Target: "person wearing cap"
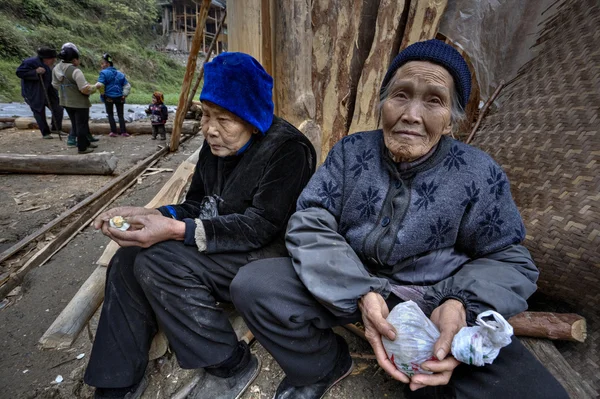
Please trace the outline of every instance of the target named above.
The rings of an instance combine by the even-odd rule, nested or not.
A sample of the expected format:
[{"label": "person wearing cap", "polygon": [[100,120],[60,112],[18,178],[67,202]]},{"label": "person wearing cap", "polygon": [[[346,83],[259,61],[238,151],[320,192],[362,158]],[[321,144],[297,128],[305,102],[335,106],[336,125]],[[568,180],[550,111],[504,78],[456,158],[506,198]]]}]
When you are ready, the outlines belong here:
[{"label": "person wearing cap", "polygon": [[[131,87],[124,74],[114,67],[112,56],[108,52],[102,55],[101,66],[102,70],[98,78],[99,88],[103,99],[111,130],[109,137],[116,137],[120,135],[124,137],[128,137],[124,116],[124,106],[126,97],[130,94]],[[118,134],[113,111],[113,105],[116,109],[120,128]]]},{"label": "person wearing cap", "polygon": [[71,121],[71,131],[68,141],[72,141],[72,136],[76,137],[78,152],[80,154],[86,154],[91,152],[98,146],[92,143],[90,139],[93,138],[89,129],[89,110],[92,105],[88,97],[97,91],[97,84],[92,85],[88,83],[83,73],[79,68],[80,62],[79,53],[74,46],[63,46],[59,55],[61,62],[57,64],[52,73],[52,84],[59,94],[60,102],[67,112]]},{"label": "person wearing cap", "polygon": [[[346,341],[330,328],[361,321],[380,366],[392,377],[406,384],[406,397],[449,398],[567,398],[564,389],[515,337],[492,364],[480,367],[459,364],[450,353],[453,336],[464,326],[473,325],[478,314],[491,308],[507,318],[527,309],[526,299],[535,291],[538,272],[528,251],[520,244],[526,235],[523,222],[511,195],[507,178],[499,165],[486,153],[449,137],[462,116],[470,94],[471,74],[465,61],[455,49],[441,41],[431,40],[410,45],[394,58],[381,85],[379,110],[381,129],[353,134],[336,143],[301,195],[287,228],[286,242],[291,258],[266,259],[249,264],[239,272],[231,287],[232,300],[258,341],[272,354],[286,374],[275,394],[276,399],[320,399],[334,384],[350,374],[353,364]],[[433,350],[435,358],[421,364],[433,374],[417,374],[409,379],[388,358],[382,344],[382,335],[393,341],[396,331],[385,319],[395,304],[410,300],[417,303],[441,332]]]},{"label": "person wearing cap", "polygon": [[[216,302],[230,302],[230,286],[240,268],[253,260],[286,255],[284,232],[298,196],[315,170],[316,154],[309,140],[288,122],[275,116],[272,97],[273,79],[255,59],[244,53],[222,53],[205,65],[204,85],[200,97],[203,111],[202,130],[205,140],[200,152],[191,183],[184,202],[153,209],[138,207],[120,207],[105,212],[96,219],[94,226],[121,246],[111,261],[108,269],[104,304],[84,381],[96,388],[96,398],[138,397],[145,384],[144,374],[151,342],[159,327],[163,330],[183,369],[204,369],[199,383],[188,397],[202,399],[239,397],[258,374],[261,365],[245,343],[238,340],[225,312]],[[126,232],[110,227],[110,219],[121,215],[131,227]]]},{"label": "person wearing cap", "polygon": [[[57,55],[56,51],[49,47],[39,47],[36,56],[23,60],[21,64],[16,70],[16,74],[21,80],[22,95],[25,101],[29,106],[44,139],[52,139],[51,131],[59,131],[62,129],[63,109],[59,104],[58,94],[51,84],[52,78],[52,67],[56,61]],[[51,127],[48,126],[45,110],[47,106],[52,114],[52,120]]]}]

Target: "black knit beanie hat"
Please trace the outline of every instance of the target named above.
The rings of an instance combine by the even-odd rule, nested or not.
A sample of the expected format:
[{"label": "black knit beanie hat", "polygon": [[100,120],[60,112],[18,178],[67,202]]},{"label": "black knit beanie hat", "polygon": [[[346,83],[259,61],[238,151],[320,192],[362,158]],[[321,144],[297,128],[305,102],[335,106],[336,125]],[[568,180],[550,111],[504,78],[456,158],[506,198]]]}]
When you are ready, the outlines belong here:
[{"label": "black knit beanie hat", "polygon": [[45,46],[41,46],[43,47],[38,48],[37,53],[38,57],[42,59],[56,58],[57,56],[57,51],[52,48]]},{"label": "black knit beanie hat", "polygon": [[380,93],[384,93],[383,92],[396,72],[401,66],[410,61],[428,61],[444,67],[450,73],[453,78],[456,90],[458,94],[460,106],[464,109],[469,99],[471,88],[471,74],[466,62],[459,52],[451,46],[440,40],[433,39],[425,41],[414,43],[403,50],[394,58],[383,80]]}]

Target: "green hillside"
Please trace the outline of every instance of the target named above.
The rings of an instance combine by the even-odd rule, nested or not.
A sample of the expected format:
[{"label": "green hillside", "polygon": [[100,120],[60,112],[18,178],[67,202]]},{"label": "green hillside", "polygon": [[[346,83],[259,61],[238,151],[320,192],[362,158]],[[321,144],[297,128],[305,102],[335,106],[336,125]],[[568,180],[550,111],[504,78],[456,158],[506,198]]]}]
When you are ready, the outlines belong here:
[{"label": "green hillside", "polygon": [[[82,68],[89,82],[96,82],[100,68],[99,64],[103,52],[110,52],[117,68],[125,73],[132,86],[132,92],[128,99],[130,103],[150,103],[152,91],[158,90],[165,93],[165,102],[176,105],[185,69],[180,63],[155,49],[160,47],[162,38],[153,31],[158,12],[156,0],[0,0],[0,102],[23,101],[20,92],[20,81],[15,74],[15,70],[22,59],[34,55],[37,48],[42,45],[50,45],[59,50],[63,43],[71,42],[77,45],[81,53]],[[99,102],[99,96],[93,95],[92,102]]]}]

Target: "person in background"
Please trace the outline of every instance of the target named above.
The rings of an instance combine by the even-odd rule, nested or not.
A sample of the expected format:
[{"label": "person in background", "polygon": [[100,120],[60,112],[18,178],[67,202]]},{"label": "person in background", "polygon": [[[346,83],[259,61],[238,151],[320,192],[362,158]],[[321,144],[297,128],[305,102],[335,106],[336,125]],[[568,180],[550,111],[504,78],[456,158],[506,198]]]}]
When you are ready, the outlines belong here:
[{"label": "person in background", "polygon": [[[36,56],[23,60],[21,64],[16,71],[16,75],[21,79],[22,95],[25,101],[29,106],[38,125],[43,138],[52,140],[51,131],[58,131],[62,128],[63,108],[59,105],[59,101],[57,93],[55,89],[51,84],[52,78],[52,67],[56,60],[57,54],[55,50],[49,47],[42,46],[38,49]],[[53,118],[51,127],[48,126],[45,110],[46,106],[51,110]],[[51,103],[47,104],[47,99]]]},{"label": "person in background", "polygon": [[166,140],[166,134],[165,125],[168,118],[168,110],[164,103],[164,97],[161,92],[155,91],[152,97],[152,104],[144,111],[150,115],[151,122],[152,126],[152,140],[156,140],[158,134],[160,134],[160,140]]},{"label": "person in background", "polygon": [[101,97],[105,103],[105,107],[111,129],[109,137],[118,137],[113,111],[113,104],[116,109],[120,127],[119,132],[121,136],[126,137],[130,136],[126,131],[125,119],[123,114],[125,99],[129,94],[131,86],[123,73],[114,68],[112,57],[109,53],[105,53],[102,58],[101,64],[102,70],[100,73],[98,80],[100,92],[104,94]]},{"label": "person in background", "polygon": [[[70,147],[76,147],[77,145],[77,138],[75,134],[73,129],[71,129],[68,136],[67,142],[67,146]],[[71,48],[75,50],[75,51],[79,53],[79,51],[78,47],[74,44],[70,42],[69,42],[62,44],[61,50],[64,50],[66,48]],[[99,141],[97,137],[90,134],[88,137],[88,140],[93,143]]]},{"label": "person in background", "polygon": [[52,73],[52,84],[59,93],[60,105],[64,107],[71,120],[72,125],[72,129],[77,139],[78,154],[84,154],[92,152],[93,148],[97,148],[97,144],[92,144],[89,139],[91,135],[89,129],[89,109],[91,106],[89,96],[97,91],[97,85],[92,85],[87,82],[83,73],[79,68],[80,63],[78,51],[71,47],[64,47],[58,57],[62,60],[54,69]]}]

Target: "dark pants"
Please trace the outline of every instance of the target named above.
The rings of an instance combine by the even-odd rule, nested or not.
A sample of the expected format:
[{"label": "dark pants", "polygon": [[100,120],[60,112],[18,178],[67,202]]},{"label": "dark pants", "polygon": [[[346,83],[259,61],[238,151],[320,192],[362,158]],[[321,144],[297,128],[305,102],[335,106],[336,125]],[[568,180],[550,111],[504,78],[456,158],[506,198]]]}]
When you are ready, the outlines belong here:
[{"label": "dark pants", "polygon": [[152,137],[155,138],[159,135],[162,137],[160,138],[166,138],[166,133],[165,126],[164,124],[160,124],[158,125],[152,125]]},{"label": "dark pants", "polygon": [[73,136],[77,138],[77,146],[79,151],[83,151],[89,147],[90,143],[88,137],[90,136],[89,125],[89,108],[80,108],[64,107],[71,121],[71,130],[69,137]]},{"label": "dark pants", "polygon": [[232,280],[242,266],[255,259],[244,253],[204,255],[195,248],[176,241],[166,241],[145,249],[137,247],[120,248],[108,267],[104,302],[90,359],[85,375],[85,382],[90,385],[103,388],[122,388],[131,386],[142,380],[148,361],[148,353],[152,339],[160,325],[177,357],[181,368],[192,369],[218,365],[232,357],[238,345],[238,340],[225,311],[216,305],[217,301],[230,302],[229,288]]},{"label": "dark pants", "polygon": [[[299,279],[289,258],[276,258],[254,262],[241,269],[230,287],[232,300],[259,342],[266,348],[282,367],[291,383],[299,386],[314,383],[323,377],[333,368],[339,349],[331,327],[362,320],[359,312],[346,318],[337,318],[314,298]],[[462,365],[456,368],[449,384],[443,387],[424,388],[413,393],[407,392],[408,397],[453,398],[569,398],[563,388],[554,378],[516,338],[510,345],[502,349],[493,364],[482,367]],[[398,303],[398,299],[392,295],[388,307]]]},{"label": "dark pants", "polygon": [[[124,100],[120,97],[115,98],[107,97],[105,99],[105,107],[109,122],[111,130],[114,133],[126,133],[126,128],[124,116]],[[121,131],[117,132],[117,129],[114,117],[113,108],[113,104],[116,109],[119,122],[120,130]]]},{"label": "dark pants", "polygon": [[[45,107],[38,111],[31,109],[34,117],[41,133],[44,136],[48,135],[53,131],[58,131],[62,129],[63,112],[63,108],[59,104],[59,103],[51,100],[49,108],[53,117],[51,124],[51,129],[48,125],[46,118],[46,107]],[[57,126],[55,126],[54,119],[56,122]]]}]

